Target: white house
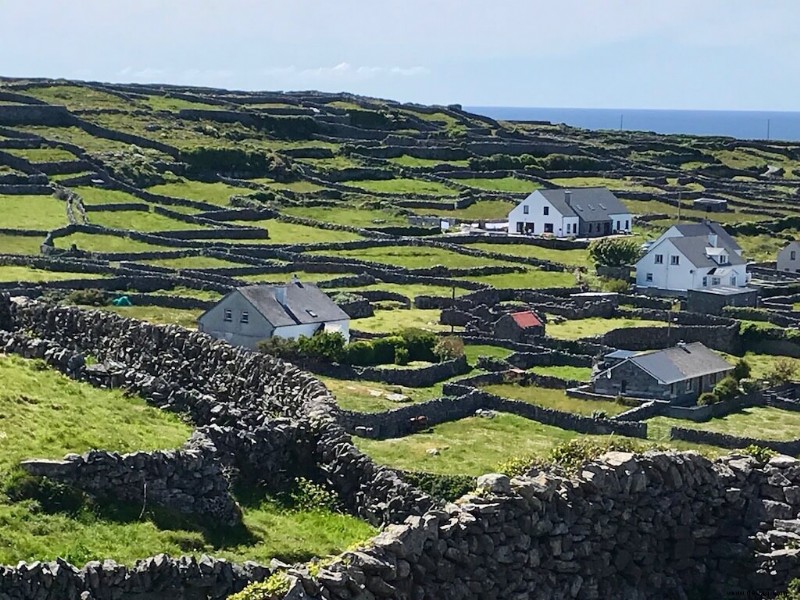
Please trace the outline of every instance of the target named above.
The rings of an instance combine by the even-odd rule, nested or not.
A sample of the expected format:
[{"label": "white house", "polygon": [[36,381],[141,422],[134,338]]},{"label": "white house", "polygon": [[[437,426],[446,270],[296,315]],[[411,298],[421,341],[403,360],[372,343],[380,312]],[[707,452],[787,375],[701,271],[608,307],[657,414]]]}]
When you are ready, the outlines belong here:
[{"label": "white house", "polygon": [[651,244],[651,247],[658,243],[663,239],[677,237],[690,237],[705,236],[718,241],[719,245],[723,245],[731,249],[738,255],[742,256],[742,249],[733,237],[718,223],[707,220],[697,223],[681,223],[672,226],[659,237],[656,241]]},{"label": "white house", "polygon": [[198,330],[235,345],[254,349],[260,341],[274,336],[295,339],[301,336],[309,337],[319,330],[338,331],[349,341],[349,316],[315,285],[301,282],[294,277],[290,283],[280,286],[256,285],[237,288],[222,298],[216,305],[205,312],[198,319]]},{"label": "white house", "polygon": [[600,187],[567,189],[543,189],[534,191],[509,213],[509,233],[536,235],[552,235],[556,237],[597,237],[622,232],[630,232],[632,225],[632,216],[627,208],[608,189]]},{"label": "white house", "polygon": [[734,242],[729,244],[728,239],[732,240],[728,234],[722,235],[715,232],[715,228],[708,224],[700,224],[706,233],[702,235],[684,235],[684,233],[696,233],[700,230],[691,226],[677,225],[671,228],[650,246],[647,253],[636,263],[636,283],[638,288],[648,288],[672,291],[702,290],[724,287],[745,287],[747,283],[746,262],[740,255],[742,249]]},{"label": "white house", "polygon": [[792,241],[778,252],[777,259],[777,270],[783,272],[800,273],[800,241]]}]

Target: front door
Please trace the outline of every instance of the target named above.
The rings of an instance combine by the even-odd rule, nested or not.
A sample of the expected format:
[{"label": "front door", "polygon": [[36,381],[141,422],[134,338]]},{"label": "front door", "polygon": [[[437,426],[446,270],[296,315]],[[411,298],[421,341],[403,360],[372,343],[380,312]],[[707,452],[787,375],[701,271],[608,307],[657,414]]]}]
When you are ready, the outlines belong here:
[{"label": "front door", "polygon": [[607,221],[604,225],[604,232],[606,235],[610,233],[610,223],[608,222]]},{"label": "front door", "polygon": [[554,231],[554,227],[552,223],[545,223],[544,226],[544,233],[547,233],[552,234]]}]

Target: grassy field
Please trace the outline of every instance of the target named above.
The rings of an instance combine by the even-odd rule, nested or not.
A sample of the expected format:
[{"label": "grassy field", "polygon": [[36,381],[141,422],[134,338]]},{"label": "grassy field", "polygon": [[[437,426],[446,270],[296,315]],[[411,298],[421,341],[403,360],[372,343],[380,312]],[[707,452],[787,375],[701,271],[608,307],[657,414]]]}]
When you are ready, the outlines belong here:
[{"label": "grassy field", "polygon": [[544,271],[534,268],[530,268],[521,273],[458,277],[456,278],[485,284],[498,288],[525,288],[536,289],[560,287],[572,287],[576,285],[575,275],[570,272]]},{"label": "grassy field", "polygon": [[483,387],[486,391],[499,396],[518,400],[544,407],[586,416],[591,416],[594,411],[604,411],[608,417],[613,416],[629,410],[629,407],[614,402],[597,400],[584,400],[567,396],[564,390],[544,388],[533,386],[522,386],[515,384],[496,384]]},{"label": "grassy field", "polygon": [[323,229],[300,224],[288,223],[271,219],[257,221],[236,221],[237,224],[266,228],[270,238],[262,240],[228,240],[229,242],[246,244],[259,243],[286,244],[311,244],[318,243],[352,241],[363,238],[353,232]]},{"label": "grassy field", "polygon": [[580,249],[560,250],[525,244],[501,244],[480,243],[467,245],[468,248],[480,249],[486,251],[507,254],[513,256],[530,257],[571,266],[582,266],[587,267],[591,264],[587,249]]},{"label": "grassy field", "polygon": [[554,366],[540,366],[532,367],[530,371],[537,374],[556,377],[567,380],[580,381],[589,381],[591,377],[592,371],[592,367],[581,367],[556,365]]},{"label": "grassy field", "polygon": [[202,300],[217,301],[224,295],[222,293],[211,290],[203,290],[185,287],[183,286],[177,286],[170,290],[158,290],[150,293],[155,296],[183,296],[195,298]]},{"label": "grassy field", "polygon": [[45,147],[43,148],[31,148],[19,149],[9,148],[4,150],[5,152],[25,159],[32,163],[55,162],[72,161],[77,160],[77,157],[69,151],[58,148],[53,148]]},{"label": "grassy field", "polygon": [[93,279],[106,277],[106,275],[89,273],[77,273],[65,271],[53,271],[38,269],[25,266],[5,265],[0,267],[0,282],[31,282],[60,281],[76,279]]},{"label": "grassy field", "polygon": [[289,281],[293,275],[297,275],[301,282],[310,282],[315,283],[349,275],[346,273],[314,273],[302,271],[297,271],[292,273],[270,273],[253,275],[249,275],[237,277],[237,279],[248,282],[259,283],[263,282],[278,283],[285,283]]},{"label": "grassy field", "polygon": [[[454,179],[453,181],[457,183],[484,190],[500,192],[506,192],[519,194],[524,193],[528,194],[542,187],[539,183],[511,177],[493,179],[487,178],[478,178]],[[506,217],[510,209],[506,210]]]},{"label": "grassy field", "polygon": [[17,128],[54,141],[64,141],[81,147],[87,152],[94,154],[104,152],[128,152],[132,148],[129,144],[105,138],[94,136],[77,127],[54,127],[34,125],[25,125]]},{"label": "grassy field", "polygon": [[374,209],[318,206],[320,207],[286,207],[282,212],[294,216],[314,219],[327,222],[364,228],[391,226],[405,226],[409,224],[406,217],[386,210]]},{"label": "grassy field", "polygon": [[469,161],[465,159],[463,160],[450,160],[432,159],[418,158],[406,155],[401,155],[403,156],[387,159],[393,163],[401,166],[412,167],[431,167],[440,164],[447,164],[462,167],[469,167]]},{"label": "grassy field", "polygon": [[220,182],[209,183],[189,180],[162,184],[148,188],[148,191],[168,196],[201,201],[221,206],[229,206],[228,200],[231,195],[243,195],[253,193],[251,189],[231,186]]},{"label": "grassy field", "polygon": [[69,249],[73,243],[81,250],[104,253],[161,251],[173,249],[135,240],[125,237],[102,234],[74,233],[67,236],[56,238],[54,242],[56,248]]},{"label": "grassy field", "polygon": [[[414,297],[425,295],[429,296],[452,297],[453,288],[445,286],[441,286],[422,284],[395,284],[380,282],[371,285],[352,288],[339,288],[339,291],[345,292],[372,291],[387,291],[401,294],[413,301]],[[457,297],[468,293],[471,291],[464,288],[455,287],[455,293]]]},{"label": "grassy field", "polygon": [[648,427],[652,423],[656,429],[663,427],[677,426],[758,439],[775,440],[788,440],[800,438],[800,413],[769,407],[752,407],[726,416],[699,423],[678,419],[673,419],[666,417],[657,417],[648,420]]},{"label": "grassy field", "polygon": [[506,219],[513,205],[507,202],[500,200],[480,200],[466,208],[460,209],[450,209],[446,210],[438,209],[415,209],[415,213],[422,215],[432,215],[444,217],[452,217],[460,219],[478,219],[495,220]]},{"label": "grassy field", "polygon": [[[80,195],[86,205],[128,203],[147,204],[145,201],[129,193],[118,190],[109,189],[86,186],[77,186],[73,190]],[[94,216],[95,212],[90,217]]]},{"label": "grassy field", "polygon": [[[389,333],[397,330],[398,326],[409,327],[416,327],[432,331],[450,331],[450,326],[439,324],[440,310],[404,309],[399,308],[394,310],[375,310],[375,316],[351,320],[351,328],[362,331],[376,333]],[[454,331],[461,331],[463,327],[456,327]]]},{"label": "grassy field", "polygon": [[265,186],[266,187],[277,190],[287,190],[299,193],[312,193],[324,189],[323,187],[314,183],[307,181],[279,182],[266,178],[252,180]]},{"label": "grassy field", "polygon": [[199,255],[201,256],[192,256],[176,258],[156,259],[142,261],[143,263],[177,269],[197,269],[220,268],[227,268],[241,266],[240,264],[208,256]]},{"label": "grassy field", "polygon": [[[492,419],[471,417],[434,426],[429,432],[423,432],[396,439],[378,440],[354,438],[356,445],[378,462],[397,468],[447,474],[453,473],[475,475],[496,471],[498,465],[511,457],[530,454],[543,458],[558,444],[577,437],[603,439],[605,436],[589,436],[543,424],[510,414],[501,414]],[[438,449],[439,455],[432,455],[427,452],[432,449]]]},{"label": "grassy field", "polygon": [[0,234],[0,253],[5,254],[36,255],[40,254],[40,246],[45,237],[31,236],[21,236],[5,234]]},{"label": "grassy field", "polygon": [[[0,521],[3,531],[0,541],[0,564],[15,564],[19,561],[48,560],[60,556],[80,566],[89,560],[113,559],[130,565],[137,559],[164,552],[174,555],[207,553],[237,561],[252,560],[267,562],[274,556],[291,561],[337,552],[374,534],[374,530],[356,519],[322,510],[300,511],[283,505],[252,490],[238,496],[244,512],[244,528],[232,530],[213,530],[179,519],[172,519],[146,514],[145,519],[140,517],[141,506],[85,507],[75,512],[46,512],[30,499],[13,503],[0,498]],[[48,368],[41,362],[0,355],[0,378],[4,384],[0,396],[0,484],[5,483],[17,463],[26,458],[60,458],[68,453],[80,453],[96,448],[126,452],[178,447],[190,436],[190,428],[175,416],[147,406],[140,398],[127,396],[118,390],[104,390],[74,381]]]},{"label": "grassy field", "polygon": [[135,107],[131,102],[113,94],[82,86],[68,85],[57,85],[48,87],[38,87],[25,90],[25,94],[35,97],[51,104],[63,105],[70,109],[114,108],[121,110],[130,110]]},{"label": "grassy field", "polygon": [[318,377],[335,397],[338,405],[343,409],[361,412],[379,412],[401,407],[408,403],[399,403],[385,398],[389,394],[401,394],[408,397],[410,402],[422,402],[442,396],[442,383],[426,388],[411,388],[374,382],[342,380],[326,377]]},{"label": "grassy field", "polygon": [[447,196],[454,196],[458,194],[457,190],[447,187],[441,183],[424,180],[405,178],[396,178],[389,180],[355,180],[346,182],[348,185],[356,187],[372,192],[377,192],[401,194],[417,194]]},{"label": "grassy field", "polygon": [[665,322],[640,319],[618,318],[608,319],[597,317],[578,320],[568,320],[559,324],[548,322],[546,332],[548,336],[560,339],[571,340],[602,335],[613,329],[632,327],[645,327],[656,326],[667,327]]},{"label": "grassy field", "polygon": [[49,195],[0,195],[0,228],[28,229],[37,230],[52,230],[67,225],[66,204]]},{"label": "grassy field", "polygon": [[550,181],[562,188],[579,187],[605,187],[611,190],[624,190],[654,192],[660,192],[660,189],[628,178],[621,179],[587,176],[589,177],[555,178]]},{"label": "grassy field", "polygon": [[154,306],[129,306],[131,307],[106,306],[101,309],[104,310],[114,312],[122,316],[149,322],[155,324],[172,324],[179,325],[188,329],[193,330],[197,329],[197,319],[203,311],[198,309],[183,309],[169,308]]},{"label": "grassy field", "polygon": [[89,219],[91,224],[116,229],[131,229],[142,232],[175,231],[201,229],[208,229],[204,225],[181,221],[158,213],[157,212],[135,211],[97,211],[90,214]]},{"label": "grassy field", "polygon": [[317,255],[332,254],[347,258],[353,258],[412,269],[425,268],[437,265],[453,268],[465,268],[504,264],[500,261],[473,256],[463,255],[446,249],[420,246],[384,246],[380,247],[352,250],[318,251],[312,252]]},{"label": "grassy field", "polygon": [[484,356],[501,359],[507,358],[513,351],[503,347],[478,344],[470,344],[465,346],[465,354],[470,365],[475,365],[479,356]]}]

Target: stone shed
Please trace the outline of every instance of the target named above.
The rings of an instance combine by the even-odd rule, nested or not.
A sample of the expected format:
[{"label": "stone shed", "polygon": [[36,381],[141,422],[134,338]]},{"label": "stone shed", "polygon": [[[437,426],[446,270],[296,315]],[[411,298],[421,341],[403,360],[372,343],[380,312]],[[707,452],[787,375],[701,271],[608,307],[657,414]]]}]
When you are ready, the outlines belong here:
[{"label": "stone shed", "polygon": [[722,315],[724,307],[728,306],[741,307],[756,307],[758,303],[758,289],[725,286],[716,288],[691,290],[687,290],[687,311],[715,315]]},{"label": "stone shed", "polygon": [[545,322],[532,311],[528,310],[506,314],[498,319],[494,325],[494,334],[496,338],[509,340],[517,342],[524,342],[533,338],[540,337],[545,335]]}]

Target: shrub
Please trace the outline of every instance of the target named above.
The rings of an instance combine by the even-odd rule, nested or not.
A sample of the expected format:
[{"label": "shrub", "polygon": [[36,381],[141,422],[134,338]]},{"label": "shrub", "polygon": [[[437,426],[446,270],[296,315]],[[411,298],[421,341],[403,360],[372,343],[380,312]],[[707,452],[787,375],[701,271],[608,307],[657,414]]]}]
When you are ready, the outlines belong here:
[{"label": "shrub", "polygon": [[737,361],[732,374],[734,378],[738,381],[750,377],[751,371],[751,367],[745,359],[742,358]]},{"label": "shrub", "polygon": [[81,491],[75,488],[48,478],[32,475],[18,468],[9,476],[3,486],[2,491],[11,501],[16,502],[27,500],[34,500],[40,509],[48,513],[60,512],[73,515],[79,512],[87,503],[87,496]]},{"label": "shrub", "polygon": [[341,362],[345,355],[345,340],[341,333],[337,332],[331,332],[319,331],[310,337],[301,336],[298,340],[298,350],[301,355],[309,358],[333,362]]},{"label": "shrub", "polygon": [[800,579],[793,579],[788,585],[786,592],[776,596],[776,600],[800,600]]},{"label": "shrub", "polygon": [[86,289],[84,290],[74,290],[67,294],[64,300],[70,304],[96,306],[106,306],[108,303],[105,292],[99,289]]},{"label": "shrub", "polygon": [[779,384],[788,382],[794,380],[797,370],[797,364],[789,358],[785,357],[776,361],[770,370],[767,374],[767,379],[773,384]]},{"label": "shrub", "polygon": [[743,449],[744,453],[749,455],[756,459],[760,463],[766,463],[771,458],[777,454],[774,450],[761,446],[751,444]]},{"label": "shrub", "polygon": [[515,455],[500,463],[496,468],[497,471],[510,477],[521,476],[528,472],[532,466],[536,463],[536,458],[532,455]]},{"label": "shrub", "polygon": [[276,572],[263,582],[252,583],[239,592],[228,597],[228,600],[278,600],[283,598],[289,591],[291,583],[285,572]]},{"label": "shrub", "polygon": [[630,285],[627,281],[620,279],[609,279],[603,282],[603,287],[606,291],[611,292],[623,294],[630,290]]},{"label": "shrub", "polygon": [[448,336],[441,338],[434,348],[435,355],[441,360],[450,360],[462,357],[465,353],[463,340],[457,336]]},{"label": "shrub", "polygon": [[739,381],[740,388],[743,393],[748,394],[754,393],[760,389],[760,385],[756,380],[749,378],[744,378]]},{"label": "shrub", "polygon": [[274,356],[286,360],[293,361],[300,357],[299,343],[295,340],[275,336],[258,342],[257,346],[260,352]]},{"label": "shrub", "polygon": [[598,240],[593,241],[589,247],[589,255],[596,265],[610,267],[617,267],[631,265],[638,261],[642,251],[638,243],[631,239],[602,238]]},{"label": "shrub", "polygon": [[406,347],[395,347],[395,364],[403,366],[408,364],[409,360],[409,353]]},{"label": "shrub", "polygon": [[372,343],[368,341],[358,341],[350,344],[346,347],[344,361],[348,364],[360,366],[368,366],[376,364],[374,348]]},{"label": "shrub", "polygon": [[411,361],[434,361],[436,357],[434,350],[438,339],[435,333],[417,328],[406,328],[397,333],[402,338],[409,353],[409,357]]},{"label": "shrub", "polygon": [[706,406],[718,403],[720,400],[719,396],[712,392],[704,392],[698,397],[697,404],[700,406]]},{"label": "shrub", "polygon": [[641,450],[635,443],[628,439],[616,438],[612,437],[602,442],[589,440],[580,438],[571,440],[554,448],[550,451],[549,459],[565,470],[571,472],[576,471],[587,462],[597,458],[603,454],[610,451],[635,452]]},{"label": "shrub", "polygon": [[728,400],[733,398],[739,394],[739,388],[737,380],[731,376],[727,376],[716,384],[712,392],[722,401]]},{"label": "shrub", "polygon": [[404,472],[400,474],[404,480],[432,496],[445,501],[451,502],[474,490],[476,486],[476,478],[471,476],[452,474],[437,474],[425,472]]},{"label": "shrub", "polygon": [[292,507],[297,510],[310,511],[318,510],[337,511],[341,509],[340,503],[336,494],[323,486],[303,477],[299,477],[295,479],[295,486],[290,495]]}]

